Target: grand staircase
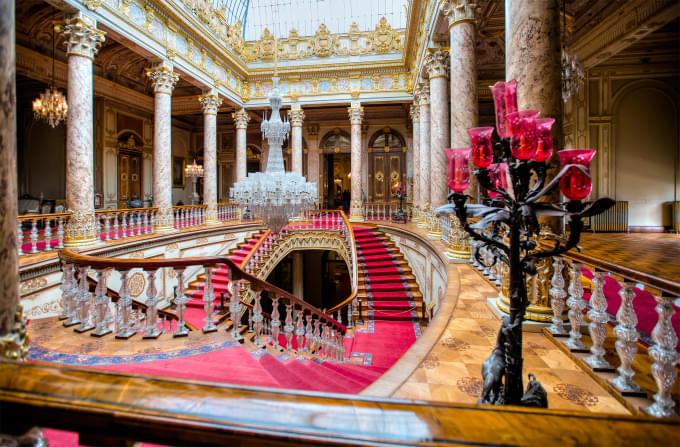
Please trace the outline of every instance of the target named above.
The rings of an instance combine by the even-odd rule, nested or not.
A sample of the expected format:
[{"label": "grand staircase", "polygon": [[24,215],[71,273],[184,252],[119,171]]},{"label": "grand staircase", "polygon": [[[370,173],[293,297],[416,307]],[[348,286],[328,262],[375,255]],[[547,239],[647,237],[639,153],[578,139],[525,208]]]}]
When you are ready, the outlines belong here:
[{"label": "grand staircase", "polygon": [[363,227],[355,227],[354,232],[357,248],[360,269],[358,295],[366,305],[374,320],[379,321],[418,321],[422,313],[422,296],[410,267],[398,249],[388,237],[375,229]]}]

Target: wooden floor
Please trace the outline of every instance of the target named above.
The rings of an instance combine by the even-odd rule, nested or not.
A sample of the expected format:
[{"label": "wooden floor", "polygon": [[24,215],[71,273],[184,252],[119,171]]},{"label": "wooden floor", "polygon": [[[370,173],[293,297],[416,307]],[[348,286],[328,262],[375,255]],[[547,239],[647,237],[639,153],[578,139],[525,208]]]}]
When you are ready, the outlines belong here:
[{"label": "wooden floor", "polygon": [[664,233],[583,233],[580,244],[583,253],[594,257],[625,266],[672,281],[680,281],[680,234]]}]

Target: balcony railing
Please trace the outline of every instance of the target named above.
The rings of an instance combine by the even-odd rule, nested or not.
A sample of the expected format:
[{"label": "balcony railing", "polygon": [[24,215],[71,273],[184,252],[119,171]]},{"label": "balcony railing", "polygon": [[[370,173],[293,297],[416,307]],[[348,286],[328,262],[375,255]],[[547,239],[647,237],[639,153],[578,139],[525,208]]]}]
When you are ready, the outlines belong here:
[{"label": "balcony railing", "polygon": [[[399,210],[399,201],[393,202],[364,202],[364,219],[367,221],[377,221],[391,220],[393,215]],[[403,210],[406,216],[407,221],[410,221],[412,217],[412,207],[410,203],[403,203]]]}]

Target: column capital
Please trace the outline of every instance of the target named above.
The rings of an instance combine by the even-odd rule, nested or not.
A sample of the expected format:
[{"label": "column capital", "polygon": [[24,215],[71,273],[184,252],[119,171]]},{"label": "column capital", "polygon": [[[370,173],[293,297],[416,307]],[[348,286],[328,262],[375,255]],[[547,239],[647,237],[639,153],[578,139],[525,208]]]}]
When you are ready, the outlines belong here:
[{"label": "column capital", "polygon": [[478,3],[474,0],[446,0],[442,2],[441,11],[447,19],[450,28],[459,23],[469,22],[474,23],[476,22],[478,15]]},{"label": "column capital", "polygon": [[97,53],[101,45],[105,40],[106,33],[96,28],[96,21],[81,12],[79,12],[67,18],[62,24],[55,25],[55,31],[63,33],[65,41],[68,55],[77,55],[93,59]]},{"label": "column capital", "polygon": [[202,107],[204,114],[209,115],[216,115],[220,106],[221,106],[222,102],[217,93],[216,89],[212,88],[203,91],[203,95],[199,96],[198,99]]},{"label": "column capital", "polygon": [[319,124],[315,123],[311,124],[310,123],[307,127],[307,132],[309,136],[318,136],[320,127]]},{"label": "column capital", "polygon": [[304,112],[299,105],[293,105],[290,111],[288,111],[288,115],[290,122],[291,127],[302,127],[304,120],[305,116]]},{"label": "column capital", "polygon": [[447,51],[438,49],[428,49],[424,62],[424,66],[428,73],[428,76],[430,80],[440,77],[448,77],[449,63],[449,54]]},{"label": "column capital", "polygon": [[414,101],[414,104],[410,106],[410,110],[409,113],[411,117],[411,119],[413,123],[419,123],[420,113],[420,109],[419,109],[417,101]]},{"label": "column capital", "polygon": [[232,113],[232,117],[235,122],[236,129],[246,129],[251,116],[242,108],[236,112]]},{"label": "column capital", "polygon": [[425,105],[429,105],[430,103],[430,91],[429,84],[427,83],[421,83],[423,84],[419,84],[419,90],[420,90],[418,98],[418,105],[420,106]]},{"label": "column capital", "polygon": [[163,93],[172,94],[175,85],[179,78],[179,75],[173,72],[173,67],[171,63],[167,61],[164,61],[150,69],[147,69],[146,74],[150,78],[154,88],[154,93]]},{"label": "column capital", "polygon": [[351,125],[358,124],[362,123],[364,109],[359,102],[352,102],[348,110]]}]

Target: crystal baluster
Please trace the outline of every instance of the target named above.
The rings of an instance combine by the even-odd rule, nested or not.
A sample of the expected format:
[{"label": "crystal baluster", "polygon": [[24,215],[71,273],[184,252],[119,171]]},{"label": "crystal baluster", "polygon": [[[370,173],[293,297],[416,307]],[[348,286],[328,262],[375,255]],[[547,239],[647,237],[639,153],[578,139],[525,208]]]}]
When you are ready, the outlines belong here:
[{"label": "crystal baluster", "polygon": [[129,213],[125,212],[122,215],[122,232],[123,238],[129,237],[128,236],[128,214]]},{"label": "crystal baluster", "polygon": [[85,332],[91,330],[94,326],[91,321],[90,311],[91,309],[90,303],[92,294],[89,291],[89,285],[87,280],[88,266],[78,266],[79,276],[78,305],[77,311],[80,323],[74,330],[77,332]]},{"label": "crystal baluster", "polygon": [[595,369],[611,369],[611,365],[604,358],[605,350],[603,347],[605,339],[607,335],[607,323],[609,319],[607,312],[607,301],[605,297],[603,289],[604,285],[604,272],[595,271],[593,281],[593,292],[590,301],[591,310],[587,314],[590,320],[589,329],[590,336],[593,343],[590,349],[591,355],[584,360]]},{"label": "crystal baluster", "polygon": [[45,244],[46,242],[45,251],[51,250],[51,245],[52,233],[50,223],[51,218],[46,218],[45,223],[44,238]]},{"label": "crystal baluster", "polygon": [[571,273],[571,281],[568,289],[569,295],[567,302],[569,309],[568,315],[571,326],[569,334],[569,338],[564,344],[571,349],[581,351],[586,350],[586,346],[582,343],[581,338],[580,326],[583,320],[583,310],[586,306],[586,302],[582,298],[583,294],[583,290],[581,282],[581,271],[583,264],[577,263],[573,263]]},{"label": "crystal baluster", "polygon": [[147,305],[146,316],[146,325],[144,329],[144,334],[143,338],[157,338],[160,336],[161,332],[158,327],[158,308],[157,308],[159,300],[157,296],[157,289],[155,283],[156,275],[158,270],[153,270],[148,272],[148,281],[146,305]]},{"label": "crystal baluster", "polygon": [[314,326],[313,315],[307,315],[306,322],[305,340],[304,351],[306,352],[310,352],[314,350]]},{"label": "crystal baluster", "polygon": [[263,348],[264,344],[262,340],[263,319],[261,303],[261,291],[255,289],[254,293],[253,318],[254,329],[255,333],[254,344],[259,348]]},{"label": "crystal baluster", "polygon": [[73,268],[72,264],[62,264],[62,282],[60,287],[61,293],[61,298],[60,303],[62,310],[61,314],[59,316],[59,320],[64,320],[68,319],[71,315],[72,310],[71,299],[71,278],[73,274]]},{"label": "crystal baluster", "polygon": [[304,348],[303,340],[305,332],[303,320],[304,309],[300,309],[297,313],[297,318],[295,332],[296,339],[297,345],[297,351],[301,352]]},{"label": "crystal baluster", "polygon": [[214,299],[215,299],[212,281],[213,270],[213,266],[205,266],[205,282],[203,299],[204,305],[204,309],[206,314],[204,327],[202,329],[203,333],[207,333],[217,331],[217,327],[214,320]]},{"label": "crystal baluster", "polygon": [[104,240],[109,242],[110,238],[110,230],[111,232],[110,223],[110,216],[105,214],[103,217],[104,219]]},{"label": "crystal baluster", "polygon": [[177,327],[173,334],[173,337],[187,336],[189,331],[186,326],[184,316],[185,318],[186,303],[189,299],[185,296],[184,273],[184,269],[176,269],[178,281],[175,300],[178,319]]},{"label": "crystal baluster", "polygon": [[129,270],[124,270],[120,272],[121,274],[121,286],[119,292],[119,297],[117,309],[117,319],[119,327],[116,333],[116,338],[123,339],[129,338],[135,334],[132,318],[132,301],[130,296],[129,283]]},{"label": "crystal baluster", "polygon": [[633,301],[635,297],[634,283],[623,281],[619,293],[621,300],[621,304],[616,315],[618,325],[614,329],[614,333],[617,338],[615,345],[616,350],[621,362],[617,370],[619,374],[616,378],[610,379],[612,384],[621,392],[640,392],[640,387],[632,380],[635,373],[631,367],[634,358],[637,352],[637,348],[638,332],[636,328],[638,321],[633,305]]},{"label": "crystal baluster", "polygon": [[113,235],[113,239],[115,240],[119,239],[119,224],[118,213],[116,213],[115,215],[114,213]]},{"label": "crystal baluster", "polygon": [[24,254],[23,251],[23,232],[22,228],[23,222],[19,221],[17,231],[17,235],[18,255],[20,256]]},{"label": "crystal baluster", "polygon": [[655,402],[645,409],[647,413],[656,417],[673,417],[677,415],[674,410],[675,402],[671,394],[673,387],[678,375],[675,365],[680,359],[676,347],[678,339],[670,319],[675,312],[673,305],[674,299],[670,297],[654,295],[657,302],[655,309],[659,317],[651,335],[655,344],[648,350],[649,354],[654,360],[651,371],[657,385],[658,391],[653,397]]},{"label": "crystal baluster", "polygon": [[30,235],[31,245],[31,249],[30,253],[33,254],[38,252],[37,247],[38,236],[37,225],[37,219],[32,219],[32,222]]},{"label": "crystal baluster", "polygon": [[79,316],[77,311],[78,297],[78,291],[79,293],[78,284],[75,275],[75,268],[70,264],[66,264],[68,270],[64,273],[68,275],[68,282],[64,286],[68,288],[64,295],[65,315],[67,318],[62,324],[67,327],[80,323]]},{"label": "crystal baluster", "polygon": [[279,339],[280,327],[281,323],[279,318],[280,316],[278,308],[279,297],[272,299],[272,303],[273,309],[271,323],[271,329],[272,343],[273,347],[278,349],[279,345]]},{"label": "crystal baluster", "polygon": [[92,334],[94,336],[103,336],[111,332],[111,330],[107,323],[107,315],[109,303],[109,298],[106,293],[107,289],[106,287],[107,269],[97,269],[97,285],[95,289],[94,305],[95,307],[95,329]]},{"label": "crystal baluster", "polygon": [[293,306],[290,302],[285,304],[286,313],[285,324],[283,328],[284,329],[284,333],[286,340],[286,349],[291,350],[292,348],[292,340],[294,328],[293,321],[292,312]]},{"label": "crystal baluster", "polygon": [[564,289],[565,284],[563,275],[562,273],[564,266],[563,258],[555,255],[553,265],[554,272],[551,281],[551,287],[549,291],[551,299],[551,306],[553,311],[552,324],[546,329],[552,334],[562,336],[568,334],[563,324],[563,314],[567,293]]},{"label": "crystal baluster", "polygon": [[239,281],[234,281],[230,297],[230,305],[229,307],[232,324],[232,329],[231,334],[233,339],[237,341],[241,340],[243,338],[240,333],[239,328],[240,327],[241,307],[240,301],[242,280],[237,280]]}]

